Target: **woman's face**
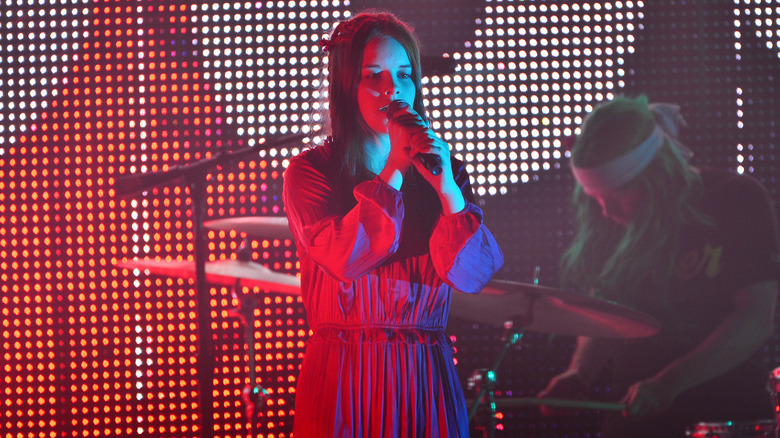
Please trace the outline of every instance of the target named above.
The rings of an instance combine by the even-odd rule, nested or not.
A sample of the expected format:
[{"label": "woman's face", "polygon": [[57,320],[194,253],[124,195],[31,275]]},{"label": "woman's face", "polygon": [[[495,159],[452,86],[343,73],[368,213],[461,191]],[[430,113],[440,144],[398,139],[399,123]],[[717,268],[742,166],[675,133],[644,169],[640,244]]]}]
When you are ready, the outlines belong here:
[{"label": "woman's face", "polygon": [[412,105],[416,96],[416,90],[412,75],[412,69],[409,57],[403,46],[396,40],[387,36],[377,36],[369,41],[364,50],[360,78],[357,95],[360,113],[367,125],[377,134],[388,134],[386,108],[391,101],[400,100]]},{"label": "woman's face", "polygon": [[628,226],[630,222],[634,220],[639,209],[639,205],[643,202],[644,198],[643,192],[636,188],[625,188],[607,192],[590,192],[586,191],[586,194],[597,202],[601,208],[603,217],[609,219],[618,224],[624,226]]}]

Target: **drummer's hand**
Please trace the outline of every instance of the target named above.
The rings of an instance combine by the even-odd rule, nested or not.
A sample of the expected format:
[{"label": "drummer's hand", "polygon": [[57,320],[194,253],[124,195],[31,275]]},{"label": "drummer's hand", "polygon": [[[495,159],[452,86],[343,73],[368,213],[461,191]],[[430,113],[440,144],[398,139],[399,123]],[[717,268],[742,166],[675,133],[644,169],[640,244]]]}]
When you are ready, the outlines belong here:
[{"label": "drummer's hand", "polygon": [[634,383],[628,390],[622,401],[626,407],[623,413],[623,417],[639,419],[656,415],[663,413],[670,408],[676,396],[673,389],[664,384],[662,380],[655,378]]},{"label": "drummer's hand", "polygon": [[[588,388],[577,371],[567,370],[551,379],[546,388],[536,395],[537,398],[583,399],[585,399],[588,391]],[[552,406],[541,405],[540,410],[543,415],[561,415],[572,412],[571,410],[552,407]]]}]

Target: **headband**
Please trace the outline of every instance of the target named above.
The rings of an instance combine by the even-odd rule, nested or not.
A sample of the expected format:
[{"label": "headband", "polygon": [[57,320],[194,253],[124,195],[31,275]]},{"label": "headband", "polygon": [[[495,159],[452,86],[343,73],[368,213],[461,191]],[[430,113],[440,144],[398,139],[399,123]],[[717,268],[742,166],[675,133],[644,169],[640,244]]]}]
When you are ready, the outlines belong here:
[{"label": "headband", "polygon": [[657,125],[648,138],[640,145],[628,153],[595,167],[587,168],[582,168],[572,165],[572,172],[581,186],[589,192],[602,192],[617,188],[628,182],[639,174],[648,166],[663,143],[664,133]]},{"label": "headband", "polygon": [[679,112],[680,106],[660,103],[648,105],[656,120],[656,126],[648,137],[642,143],[632,150],[600,165],[588,168],[582,168],[572,165],[572,172],[581,186],[589,192],[602,192],[618,188],[640,174],[652,161],[666,138],[678,149],[683,159],[687,160],[694,154],[677,140],[680,126],[684,126],[685,122]]}]

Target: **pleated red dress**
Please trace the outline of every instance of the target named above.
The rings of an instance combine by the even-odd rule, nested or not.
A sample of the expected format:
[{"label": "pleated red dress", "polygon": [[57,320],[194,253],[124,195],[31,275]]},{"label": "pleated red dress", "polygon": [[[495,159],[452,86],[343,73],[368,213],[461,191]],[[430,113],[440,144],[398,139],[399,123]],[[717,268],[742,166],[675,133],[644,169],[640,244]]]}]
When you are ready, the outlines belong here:
[{"label": "pleated red dress", "polygon": [[[414,169],[405,178],[400,192],[375,178],[352,186],[340,171],[340,157],[335,156],[329,143],[293,157],[284,175],[283,201],[299,253],[303,299],[313,336],[309,339],[298,379],[295,406],[294,437],[468,437],[468,421],[462,387],[455,370],[451,345],[445,332],[453,287],[469,293],[479,292],[503,263],[502,251],[482,222],[481,210],[469,201],[464,211],[443,217],[437,195]],[[453,172],[468,201],[474,199],[463,164],[453,160]]]}]

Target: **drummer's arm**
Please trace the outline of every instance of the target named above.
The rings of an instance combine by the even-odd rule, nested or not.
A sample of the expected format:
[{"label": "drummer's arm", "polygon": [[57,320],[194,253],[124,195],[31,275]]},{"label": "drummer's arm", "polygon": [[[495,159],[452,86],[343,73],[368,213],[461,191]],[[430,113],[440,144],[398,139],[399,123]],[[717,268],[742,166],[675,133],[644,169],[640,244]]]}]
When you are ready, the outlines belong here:
[{"label": "drummer's arm", "polygon": [[[569,375],[571,379],[578,380],[582,386],[583,392],[588,390],[592,385],[597,376],[604,367],[613,357],[615,350],[615,341],[611,339],[599,338],[584,336],[578,336],[575,350],[571,358],[568,369],[561,376]],[[594,296],[595,291],[592,287],[588,292],[588,296]]]},{"label": "drummer's arm", "polygon": [[656,377],[677,390],[677,394],[735,368],[753,354],[773,335],[775,307],[778,285],[777,281],[765,281],[742,288],[733,293],[733,311],[704,342],[686,355],[664,368]]},{"label": "drummer's arm", "polygon": [[[536,395],[541,398],[553,397],[571,398],[569,397],[586,397],[593,383],[600,372],[613,357],[615,349],[615,341],[611,339],[600,338],[585,336],[578,336],[576,346],[566,371],[553,377],[544,390]],[[546,414],[553,414],[555,411],[543,406],[541,411]],[[591,288],[588,295],[593,296],[594,292]]]},{"label": "drummer's arm", "polygon": [[585,387],[590,387],[607,362],[611,360],[614,352],[615,341],[611,339],[596,338],[583,336],[577,337],[577,345],[570,361],[568,370],[575,373],[579,378]]},{"label": "drummer's arm", "polygon": [[731,370],[746,360],[760,348],[763,343],[773,335],[776,297],[778,289],[778,281],[765,281],[751,285],[733,292],[733,311],[717,328],[714,332],[693,350],[668,365],[652,378],[631,387],[624,401],[629,408],[629,414],[642,416],[666,408],[680,393]]},{"label": "drummer's arm", "polygon": [[[614,350],[614,340],[581,336],[577,340],[577,344],[569,365],[568,369],[562,373],[552,378],[546,388],[536,396],[542,398],[581,398],[586,397],[592,384],[604,366],[612,357]],[[542,407],[542,413],[551,414],[555,411]]]}]

